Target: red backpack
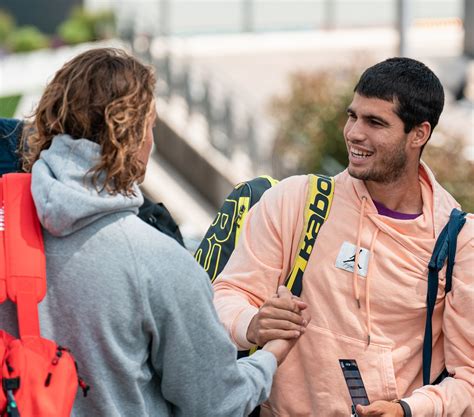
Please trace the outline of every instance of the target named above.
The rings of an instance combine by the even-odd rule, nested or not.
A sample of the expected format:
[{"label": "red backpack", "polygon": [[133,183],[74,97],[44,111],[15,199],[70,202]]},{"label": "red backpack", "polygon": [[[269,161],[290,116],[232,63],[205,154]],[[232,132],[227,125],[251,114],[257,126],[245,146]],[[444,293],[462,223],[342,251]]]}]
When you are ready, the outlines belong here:
[{"label": "red backpack", "polygon": [[53,341],[41,338],[38,311],[38,304],[46,295],[46,264],[41,229],[30,192],[31,174],[5,174],[0,180],[0,202],[4,203],[0,210],[0,303],[8,299],[16,304],[20,337],[18,339],[0,329],[0,352],[1,370],[0,379],[3,388],[0,392],[0,417],[63,417],[70,416],[78,386],[82,388],[85,396],[89,387],[78,377],[76,364],[69,350]]}]

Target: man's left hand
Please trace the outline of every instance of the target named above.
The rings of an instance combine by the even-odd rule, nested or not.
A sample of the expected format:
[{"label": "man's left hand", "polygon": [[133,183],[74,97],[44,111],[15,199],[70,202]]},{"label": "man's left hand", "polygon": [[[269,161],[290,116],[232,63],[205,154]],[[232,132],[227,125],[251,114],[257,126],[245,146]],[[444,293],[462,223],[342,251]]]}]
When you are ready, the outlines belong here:
[{"label": "man's left hand", "polygon": [[400,404],[395,402],[383,401],[379,400],[374,402],[368,406],[357,405],[356,410],[359,416],[360,417],[404,417],[404,412]]}]

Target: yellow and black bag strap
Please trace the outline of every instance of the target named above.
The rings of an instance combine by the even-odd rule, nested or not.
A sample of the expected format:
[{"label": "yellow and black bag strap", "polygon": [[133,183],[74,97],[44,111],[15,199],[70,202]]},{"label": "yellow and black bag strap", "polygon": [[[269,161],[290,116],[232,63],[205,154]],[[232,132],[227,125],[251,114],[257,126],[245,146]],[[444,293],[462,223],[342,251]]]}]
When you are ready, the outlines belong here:
[{"label": "yellow and black bag strap", "polygon": [[[249,191],[248,195],[244,195],[240,196],[238,200],[237,207],[239,207],[239,212],[236,221],[236,227],[235,240],[234,247],[236,247],[239,239],[242,228],[243,223],[251,207],[256,203],[253,198],[252,193],[252,188],[248,182],[238,184],[235,188],[237,189],[242,186],[249,186]],[[261,195],[268,188],[270,188],[277,184],[279,181],[270,176],[266,175],[261,175],[251,182],[254,182],[264,178],[269,184],[265,186],[265,190],[258,190],[259,196],[258,194],[257,199],[260,199]]]},{"label": "yellow and black bag strap", "polygon": [[335,185],[334,178],[322,175],[316,175],[310,174],[307,198],[304,213],[304,224],[301,235],[299,247],[293,265],[292,270],[284,283],[296,297],[301,295],[303,282],[303,275],[321,227],[328,217],[331,207]]},{"label": "yellow and black bag strap", "polygon": [[[311,253],[314,248],[316,239],[323,224],[328,217],[330,211],[334,193],[335,183],[334,178],[322,175],[309,174],[308,182],[309,180],[307,197],[304,212],[304,223],[298,249],[291,271],[284,284],[289,288],[293,295],[300,296],[302,291],[303,276]],[[249,350],[249,356],[258,350],[258,345]]]}]

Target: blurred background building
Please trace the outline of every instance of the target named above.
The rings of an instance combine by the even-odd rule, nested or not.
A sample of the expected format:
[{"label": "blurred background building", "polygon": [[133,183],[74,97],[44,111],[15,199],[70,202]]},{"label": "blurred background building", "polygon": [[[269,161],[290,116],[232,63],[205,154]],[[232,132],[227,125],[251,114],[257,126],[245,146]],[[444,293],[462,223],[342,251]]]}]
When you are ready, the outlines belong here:
[{"label": "blurred background building", "polygon": [[[443,184],[470,210],[474,209],[472,179],[474,175],[473,111],[474,91],[474,1],[470,0],[47,0],[2,0],[1,8],[14,18],[15,25],[3,29],[4,48],[0,55],[0,106],[16,101],[13,114],[22,118],[30,113],[45,83],[67,59],[82,50],[99,45],[113,45],[127,48],[157,68],[157,108],[160,120],[155,133],[156,149],[149,167],[144,189],[151,197],[165,203],[181,225],[183,232],[191,243],[200,239],[220,204],[236,182],[264,173],[279,177],[311,171],[335,174],[344,168],[346,155],[341,132],[345,119],[345,110],[356,78],[364,68],[387,57],[402,55],[422,60],[440,76],[447,93],[446,108],[432,141],[434,149],[425,155]],[[27,53],[24,38],[17,34],[24,26],[37,28],[45,38],[36,44],[55,47]],[[2,42],[2,20],[0,14],[0,46]],[[11,53],[20,44],[20,53]]]}]

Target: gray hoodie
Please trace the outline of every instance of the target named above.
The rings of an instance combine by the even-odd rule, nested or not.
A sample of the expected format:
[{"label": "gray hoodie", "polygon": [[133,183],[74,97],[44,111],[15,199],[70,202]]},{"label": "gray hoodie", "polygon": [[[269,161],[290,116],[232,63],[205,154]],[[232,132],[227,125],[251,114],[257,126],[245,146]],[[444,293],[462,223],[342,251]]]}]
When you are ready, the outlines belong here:
[{"label": "gray hoodie", "polygon": [[[276,367],[275,357],[269,352],[259,351],[250,358],[236,361],[236,350],[219,322],[212,303],[213,294],[208,277],[188,252],[173,240],[141,221],[136,214],[144,198],[136,187],[136,197],[112,196],[85,185],[83,178],[99,157],[100,147],[87,139],[74,140],[67,135],[54,137],[51,147],[43,152],[33,168],[32,192],[44,233],[47,260],[48,294],[40,306],[40,319],[42,335],[72,349],[79,366],[79,373],[92,387],[86,399],[79,393],[72,414],[77,417],[152,416],[223,417],[244,416],[268,397]],[[0,320],[6,330],[16,333],[15,315],[11,305],[1,307]]]}]

